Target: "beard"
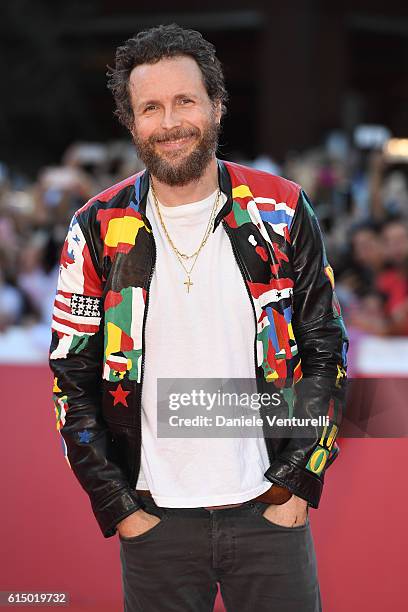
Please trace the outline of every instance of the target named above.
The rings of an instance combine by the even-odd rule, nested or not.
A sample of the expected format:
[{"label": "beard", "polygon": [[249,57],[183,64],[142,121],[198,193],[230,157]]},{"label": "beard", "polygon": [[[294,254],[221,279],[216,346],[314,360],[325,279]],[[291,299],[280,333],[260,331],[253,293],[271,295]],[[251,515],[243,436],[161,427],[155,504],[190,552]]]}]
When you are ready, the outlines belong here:
[{"label": "beard", "polygon": [[[176,128],[168,132],[160,134],[155,134],[144,140],[140,139],[135,131],[132,135],[139,156],[149,173],[161,182],[171,186],[182,186],[200,179],[209,163],[217,150],[220,125],[212,116],[202,132],[196,127]],[[181,151],[170,151],[162,155],[156,152],[155,143],[160,142],[166,142],[187,137],[192,137],[198,140],[194,149],[186,155]]]}]

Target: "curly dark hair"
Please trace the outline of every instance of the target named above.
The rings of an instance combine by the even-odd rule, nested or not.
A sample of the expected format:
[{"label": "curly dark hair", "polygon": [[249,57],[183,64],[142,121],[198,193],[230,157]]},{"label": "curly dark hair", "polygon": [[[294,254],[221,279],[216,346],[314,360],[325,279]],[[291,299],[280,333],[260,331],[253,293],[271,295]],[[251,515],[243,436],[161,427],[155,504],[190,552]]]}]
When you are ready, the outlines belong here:
[{"label": "curly dark hair", "polygon": [[115,115],[124,126],[131,130],[134,119],[129,88],[129,79],[131,71],[137,66],[145,63],[153,64],[164,58],[169,58],[183,55],[192,57],[197,63],[201,71],[206,89],[209,97],[213,103],[220,101],[222,114],[226,112],[225,104],[228,98],[221,64],[215,54],[215,46],[203,38],[200,32],[183,28],[174,23],[169,25],[161,25],[141,32],[126,41],[124,45],[117,48],[114,68],[108,67],[108,86],[114,97],[116,105]]}]

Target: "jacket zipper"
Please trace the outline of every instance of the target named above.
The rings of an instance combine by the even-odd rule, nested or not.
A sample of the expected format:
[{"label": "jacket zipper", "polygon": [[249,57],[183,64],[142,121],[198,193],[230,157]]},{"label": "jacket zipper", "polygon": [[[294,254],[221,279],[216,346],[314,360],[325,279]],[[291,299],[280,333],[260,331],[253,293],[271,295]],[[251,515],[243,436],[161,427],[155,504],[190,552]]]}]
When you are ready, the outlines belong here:
[{"label": "jacket zipper", "polygon": [[[255,376],[257,380],[257,371],[258,367],[257,360],[257,320],[255,308],[253,301],[247,282],[247,276],[244,267],[242,263],[241,257],[234,244],[232,238],[230,231],[230,228],[225,220],[222,220],[222,224],[229,238],[231,245],[233,253],[241,273],[248,296],[251,304],[254,317],[255,325],[254,352],[255,372]],[[269,460],[271,464],[275,458],[273,457],[272,452],[269,445],[264,437]]]},{"label": "jacket zipper", "polygon": [[[138,446],[139,456],[138,460],[139,462],[139,472],[140,474],[141,458],[142,436],[142,388],[144,375],[145,355],[145,329],[149,303],[150,291],[150,286],[156,263],[157,254],[155,241],[152,233],[151,235],[153,248],[153,257],[151,269],[146,288],[146,301],[143,320],[142,331],[142,352],[141,375],[139,389],[139,413],[138,417],[139,421],[140,443]],[[138,475],[136,475],[136,459],[133,468],[132,477],[130,481],[130,486],[133,490],[136,487]],[[150,223],[146,217],[144,220],[146,224],[152,231]]]}]

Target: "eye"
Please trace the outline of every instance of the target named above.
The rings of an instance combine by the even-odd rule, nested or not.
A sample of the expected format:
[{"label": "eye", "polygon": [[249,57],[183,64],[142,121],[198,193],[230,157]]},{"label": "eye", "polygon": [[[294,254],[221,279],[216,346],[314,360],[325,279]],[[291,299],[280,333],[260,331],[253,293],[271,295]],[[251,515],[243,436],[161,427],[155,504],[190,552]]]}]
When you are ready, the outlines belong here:
[{"label": "eye", "polygon": [[191,99],[187,98],[181,98],[179,102],[180,102],[180,104],[184,105],[194,102]]},{"label": "eye", "polygon": [[144,112],[149,112],[154,111],[157,107],[157,106],[153,104],[150,104],[145,107]]}]

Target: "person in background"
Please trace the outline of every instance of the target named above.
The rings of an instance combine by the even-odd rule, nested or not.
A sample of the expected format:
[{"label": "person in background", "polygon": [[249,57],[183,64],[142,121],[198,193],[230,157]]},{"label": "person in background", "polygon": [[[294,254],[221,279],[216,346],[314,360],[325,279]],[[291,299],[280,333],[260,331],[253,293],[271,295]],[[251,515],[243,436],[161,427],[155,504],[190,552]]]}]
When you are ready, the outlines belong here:
[{"label": "person in background", "polygon": [[385,298],[377,286],[377,280],[385,266],[385,251],[383,243],[380,238],[380,225],[370,221],[363,221],[352,227],[347,250],[342,258],[339,258],[337,292],[340,301],[344,309],[344,314],[348,327],[370,334],[384,335],[388,333],[388,325],[384,310]]},{"label": "person in background", "polygon": [[0,333],[5,331],[8,327],[19,323],[24,310],[24,300],[20,291],[4,277],[4,274],[0,265]]},{"label": "person in background", "polygon": [[389,218],[383,225],[381,233],[381,241],[384,248],[386,267],[378,276],[376,284],[377,288],[385,297],[385,313],[388,318],[388,334],[393,335],[408,335],[408,224],[406,219],[398,216]]},{"label": "person in background", "polygon": [[357,282],[360,287],[362,286],[366,289],[374,286],[376,278],[383,268],[385,260],[384,246],[380,239],[380,227],[368,221],[360,224],[352,230],[350,239],[351,245],[351,250],[352,268],[357,277]]}]

